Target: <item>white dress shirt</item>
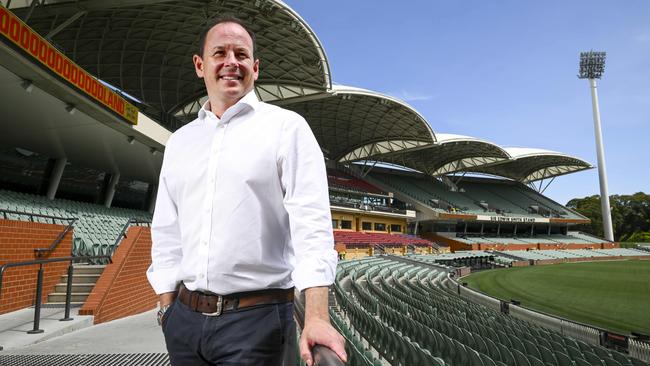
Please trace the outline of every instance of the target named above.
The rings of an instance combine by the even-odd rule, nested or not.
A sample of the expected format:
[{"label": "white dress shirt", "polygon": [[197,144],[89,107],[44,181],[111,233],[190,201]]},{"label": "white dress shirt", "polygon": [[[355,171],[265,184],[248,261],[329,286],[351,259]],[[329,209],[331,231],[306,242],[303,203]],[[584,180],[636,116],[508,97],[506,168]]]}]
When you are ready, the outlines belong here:
[{"label": "white dress shirt", "polygon": [[264,289],[297,287],[300,291],[309,287],[330,285],[334,279],[337,260],[333,239],[327,182],[323,155],[309,126],[301,116],[293,112],[258,101],[253,91],[225,111],[220,119],[206,108],[209,102],[200,110],[197,119],[173,133],[167,143],[162,166],[152,227],[152,263],[147,272],[148,279],[157,294],[174,291],[181,280],[189,290],[200,290],[223,294]]}]

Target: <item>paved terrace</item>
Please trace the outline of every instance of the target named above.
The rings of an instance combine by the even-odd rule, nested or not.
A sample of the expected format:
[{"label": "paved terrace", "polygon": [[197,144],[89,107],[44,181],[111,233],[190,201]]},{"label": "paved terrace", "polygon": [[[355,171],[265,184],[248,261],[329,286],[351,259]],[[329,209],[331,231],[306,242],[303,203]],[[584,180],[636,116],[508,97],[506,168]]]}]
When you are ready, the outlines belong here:
[{"label": "paved terrace", "polygon": [[[34,309],[30,308],[0,315],[0,344],[5,348],[0,353],[0,365],[50,365],[53,360],[38,359],[35,355],[68,355],[91,354],[166,354],[164,338],[155,320],[156,309],[132,316],[93,326],[91,316],[78,316],[74,308],[72,312],[73,321],[65,322],[58,321],[65,315],[62,308],[42,308],[40,328],[45,332],[38,334],[27,334],[26,330],[32,330]],[[70,359],[60,360],[67,364],[76,364]],[[103,363],[79,363],[79,365],[104,364]],[[165,355],[163,362],[158,364],[167,364]],[[32,358],[28,363],[26,356]]]}]

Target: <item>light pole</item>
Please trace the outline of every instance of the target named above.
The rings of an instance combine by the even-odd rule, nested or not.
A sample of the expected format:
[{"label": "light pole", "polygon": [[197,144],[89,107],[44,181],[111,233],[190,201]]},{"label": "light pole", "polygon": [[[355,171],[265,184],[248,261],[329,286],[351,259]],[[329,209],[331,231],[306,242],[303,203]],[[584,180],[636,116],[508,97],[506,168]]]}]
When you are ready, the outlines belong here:
[{"label": "light pole", "polygon": [[607,182],[605,158],[602,135],[598,100],[596,79],[600,79],[604,71],[606,52],[598,52],[590,51],[580,53],[580,66],[578,78],[583,79],[588,79],[590,84],[592,101],[594,124],[596,143],[600,189],[601,208],[604,234],[606,240],[614,241]]}]

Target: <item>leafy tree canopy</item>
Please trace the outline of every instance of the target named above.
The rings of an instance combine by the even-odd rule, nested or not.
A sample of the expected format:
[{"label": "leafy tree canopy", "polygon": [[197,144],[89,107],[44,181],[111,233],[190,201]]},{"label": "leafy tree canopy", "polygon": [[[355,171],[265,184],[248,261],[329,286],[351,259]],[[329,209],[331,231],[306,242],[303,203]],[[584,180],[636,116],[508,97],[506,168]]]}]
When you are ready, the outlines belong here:
[{"label": "leafy tree canopy", "polygon": [[[640,192],[630,195],[614,195],[610,196],[610,202],[615,241],[650,242],[650,195]],[[580,213],[590,219],[591,223],[587,225],[581,225],[579,229],[601,237],[604,236],[602,224],[602,218],[599,194],[582,198],[576,198],[569,201],[566,206]]]}]

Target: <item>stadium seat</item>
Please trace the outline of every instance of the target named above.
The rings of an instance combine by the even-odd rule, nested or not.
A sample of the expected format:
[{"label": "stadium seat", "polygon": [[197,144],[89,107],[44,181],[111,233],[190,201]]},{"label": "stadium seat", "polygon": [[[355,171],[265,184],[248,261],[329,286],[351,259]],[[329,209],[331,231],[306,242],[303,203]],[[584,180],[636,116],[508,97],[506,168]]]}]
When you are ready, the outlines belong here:
[{"label": "stadium seat", "polygon": [[555,358],[556,356],[558,366],[574,366],[574,364],[569,357],[569,356],[562,352],[555,352]]},{"label": "stadium seat", "polygon": [[634,358],[630,358],[629,361],[631,361],[632,365],[635,366],[647,366],[647,364],[641,361]]},{"label": "stadium seat", "polygon": [[566,348],[567,351],[572,360],[580,359],[584,359],[584,356],[581,351],[576,348],[576,347],[569,345],[567,345]]},{"label": "stadium seat", "polygon": [[509,336],[511,344],[513,345],[513,348],[519,351],[523,354],[525,354],[527,351],[523,343],[520,339],[516,337],[511,335],[512,336]]},{"label": "stadium seat", "polygon": [[513,349],[512,352],[513,355],[517,366],[531,366],[526,355],[520,351],[516,349]]},{"label": "stadium seat", "polygon": [[544,362],[543,362],[539,359],[536,357],[529,355],[527,355],[528,360],[531,366],[545,366]]},{"label": "stadium seat", "polygon": [[495,361],[499,360],[503,360],[499,349],[492,339],[488,338],[483,338],[486,343],[488,351],[488,355]]},{"label": "stadium seat", "polygon": [[509,349],[501,343],[498,343],[499,351],[499,352],[501,356],[501,361],[505,363],[506,365],[511,366],[517,366],[517,364],[513,355]]},{"label": "stadium seat", "polygon": [[484,366],[495,366],[497,365],[495,361],[487,355],[483,353],[480,353],[479,356]]},{"label": "stadium seat", "polygon": [[609,358],[611,358],[612,357],[609,351],[602,347],[595,346],[597,347],[593,347],[592,349],[596,355],[602,359]]},{"label": "stadium seat", "polygon": [[477,352],[473,350],[469,349],[467,353],[468,358],[468,362],[467,365],[472,366],[483,366],[484,364],[478,352]]},{"label": "stadium seat", "polygon": [[604,366],[604,364],[600,357],[591,352],[583,352],[584,358],[587,361],[593,365],[600,366]]},{"label": "stadium seat", "polygon": [[622,364],[619,362],[609,357],[605,357],[601,359],[604,361],[604,362],[606,366],[618,366],[629,365],[627,364]]},{"label": "stadium seat", "polygon": [[551,364],[556,365],[558,362],[555,356],[551,350],[545,347],[540,345],[538,347],[542,361],[547,364]]},{"label": "stadium seat", "polygon": [[535,344],[528,340],[523,340],[523,344],[525,348],[525,353],[526,353],[537,358],[541,360],[543,358],[542,357],[538,348]]},{"label": "stadium seat", "polygon": [[564,346],[562,340],[560,338],[560,340],[562,343],[560,343],[555,340],[550,341],[553,351],[558,352],[567,353],[567,351]]},{"label": "stadium seat", "polygon": [[[576,366],[591,366],[592,364],[585,360],[581,358],[579,358],[573,360]],[[601,364],[596,364],[594,365],[598,366]]]},{"label": "stadium seat", "polygon": [[453,341],[454,347],[454,364],[463,365],[464,365],[468,364],[469,358],[468,354],[471,352],[471,349],[466,349],[466,347],[461,343],[454,339]]}]

